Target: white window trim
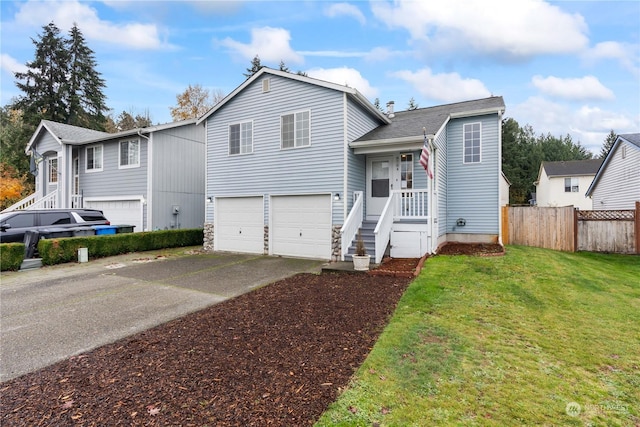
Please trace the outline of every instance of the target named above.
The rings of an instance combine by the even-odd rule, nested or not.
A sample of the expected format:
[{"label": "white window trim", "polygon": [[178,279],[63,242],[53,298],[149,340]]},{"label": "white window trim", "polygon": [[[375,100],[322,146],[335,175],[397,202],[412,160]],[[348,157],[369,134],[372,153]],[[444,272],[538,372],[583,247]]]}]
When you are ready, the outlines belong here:
[{"label": "white window trim", "polygon": [[[414,160],[415,158],[414,153],[402,152],[399,157],[400,165],[400,186],[401,190],[413,190],[415,181],[415,169]],[[406,170],[411,172],[411,188],[402,186],[402,163],[403,163],[402,159],[402,155],[411,156],[411,161],[405,163],[411,167]]]},{"label": "white window trim", "polygon": [[[49,157],[47,160],[47,180],[49,185],[57,185],[58,183],[58,168],[59,166],[58,157]],[[55,159],[56,165],[55,169],[56,181],[51,181],[52,174],[53,170],[52,163]]]},{"label": "white window trim", "polygon": [[[567,193],[578,193],[580,192],[579,187],[579,178],[577,177],[565,177],[563,182],[564,186],[564,192]],[[569,191],[567,191],[567,187],[566,182],[568,179],[570,184],[569,187]],[[576,190],[574,192],[574,188],[575,186]],[[576,185],[573,184],[575,183]]]},{"label": "white window trim", "polygon": [[[118,163],[119,169],[125,169],[136,168],[140,167],[141,147],[140,140],[137,138],[130,139],[124,140],[119,141],[118,146]],[[124,165],[122,163],[122,155],[121,144],[126,143],[130,143],[132,142],[136,142],[138,146],[137,158],[137,162],[135,163]]]},{"label": "white window trim", "polygon": [[[254,143],[254,132],[255,128],[253,119],[245,121],[229,123],[228,128],[228,136],[227,140],[228,156],[239,156],[251,154],[253,153]],[[242,152],[242,125],[247,123],[251,123],[251,150],[247,152]],[[240,138],[239,153],[231,153],[230,139],[231,135],[231,126],[240,125]]]},{"label": "white window trim", "polygon": [[[103,171],[104,165],[104,148],[103,144],[94,144],[85,147],[85,172],[88,173],[92,173],[99,172]],[[95,168],[89,169],[88,166],[88,150],[91,148],[95,148],[97,147],[101,147],[101,167],[99,168]]]},{"label": "white window trim", "polygon": [[[462,154],[463,164],[478,164],[482,163],[482,122],[473,122],[471,123],[467,123],[463,124],[462,135]],[[479,159],[477,162],[473,161],[470,162],[466,161],[465,148],[465,141],[466,143],[465,136],[465,130],[466,126],[472,126],[477,124],[479,127],[480,139],[479,152]]]},{"label": "white window trim", "polygon": [[[311,113],[311,109],[297,111],[285,113],[280,116],[280,150],[290,150],[307,148],[312,146],[311,135],[312,120]],[[309,143],[306,145],[297,145],[296,130],[297,123],[296,116],[298,114],[304,113],[308,111],[309,118],[308,137]],[[284,147],[283,144],[282,133],[282,129],[283,117],[294,115],[294,147]]]}]

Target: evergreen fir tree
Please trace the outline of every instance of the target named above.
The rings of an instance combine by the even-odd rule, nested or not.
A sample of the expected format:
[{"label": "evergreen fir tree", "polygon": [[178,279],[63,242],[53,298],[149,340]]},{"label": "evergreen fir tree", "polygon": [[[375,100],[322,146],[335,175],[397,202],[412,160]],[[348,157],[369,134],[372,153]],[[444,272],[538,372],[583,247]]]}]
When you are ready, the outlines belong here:
[{"label": "evergreen fir tree", "polygon": [[67,111],[67,97],[68,89],[67,80],[69,60],[69,55],[66,50],[64,38],[60,36],[60,31],[52,21],[51,23],[43,27],[43,31],[38,40],[31,39],[36,48],[34,61],[26,62],[27,72],[15,72],[16,86],[24,93],[16,100],[15,107],[23,112],[24,121],[33,126],[37,126],[41,119],[46,119],[59,122],[66,122],[68,116]]},{"label": "evergreen fir tree", "polygon": [[69,33],[69,39],[65,41],[70,56],[69,61],[68,90],[67,98],[68,114],[67,123],[97,130],[105,130],[106,118],[104,114],[107,110],[104,93],[105,82],[101,75],[96,69],[97,64],[94,58],[94,52],[87,46],[84,37],[75,23]]},{"label": "evergreen fir tree", "polygon": [[246,69],[247,73],[243,74],[247,79],[249,78],[259,71],[264,66],[261,63],[259,56],[256,54],[254,58],[252,59],[251,64],[251,68]]},{"label": "evergreen fir tree", "polygon": [[599,157],[603,159],[607,156],[613,145],[617,139],[617,136],[613,129],[612,129],[605,139]]},{"label": "evergreen fir tree", "polygon": [[416,103],[414,98],[413,97],[409,100],[408,109],[409,110],[414,110],[419,108],[418,104]]}]

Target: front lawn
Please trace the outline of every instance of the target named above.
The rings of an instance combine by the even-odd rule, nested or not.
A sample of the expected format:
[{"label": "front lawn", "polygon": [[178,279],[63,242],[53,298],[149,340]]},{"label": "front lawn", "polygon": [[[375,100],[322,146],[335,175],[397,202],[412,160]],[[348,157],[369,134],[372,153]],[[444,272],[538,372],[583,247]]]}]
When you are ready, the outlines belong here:
[{"label": "front lawn", "polygon": [[510,246],[504,257],[439,256],[427,260],[424,269],[403,296],[391,321],[349,386],[318,422],[317,426],[406,426],[441,425],[488,426],[524,425],[549,426],[556,425],[585,426],[589,425],[636,426],[640,424],[640,257],[583,253],[566,253],[534,248]]}]

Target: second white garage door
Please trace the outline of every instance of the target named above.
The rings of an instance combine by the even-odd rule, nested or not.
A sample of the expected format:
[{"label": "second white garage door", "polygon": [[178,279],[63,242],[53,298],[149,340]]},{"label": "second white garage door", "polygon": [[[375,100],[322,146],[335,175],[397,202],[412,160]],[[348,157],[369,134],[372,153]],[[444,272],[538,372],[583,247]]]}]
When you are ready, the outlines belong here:
[{"label": "second white garage door", "polygon": [[270,237],[272,254],[277,255],[323,259],[331,259],[331,195],[310,195],[308,196],[275,196],[271,198],[271,218]]},{"label": "second white garage door", "polygon": [[216,250],[225,251],[253,253],[262,254],[264,250],[264,214],[263,197],[239,197],[237,198],[217,198],[215,204],[214,246]]}]

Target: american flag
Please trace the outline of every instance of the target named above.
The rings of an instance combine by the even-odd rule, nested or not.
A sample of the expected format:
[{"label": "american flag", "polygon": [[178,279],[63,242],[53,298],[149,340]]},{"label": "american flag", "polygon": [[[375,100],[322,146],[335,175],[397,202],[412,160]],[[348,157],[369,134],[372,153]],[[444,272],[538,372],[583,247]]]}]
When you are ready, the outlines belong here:
[{"label": "american flag", "polygon": [[419,162],[425,170],[430,179],[433,179],[433,175],[429,167],[429,156],[430,158],[429,152],[428,141],[426,136],[425,134],[424,143]]}]

